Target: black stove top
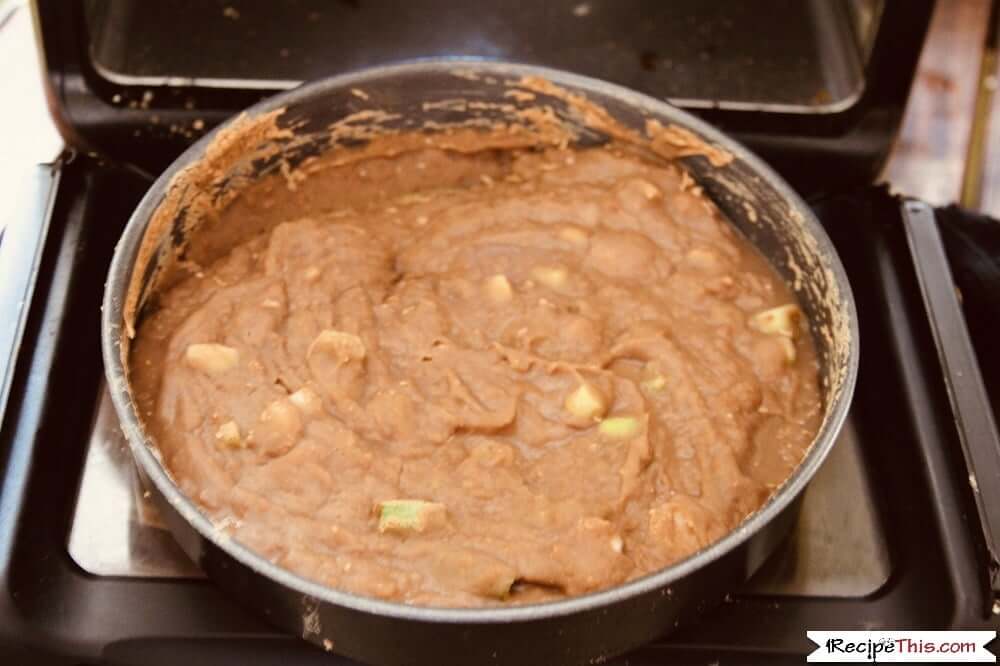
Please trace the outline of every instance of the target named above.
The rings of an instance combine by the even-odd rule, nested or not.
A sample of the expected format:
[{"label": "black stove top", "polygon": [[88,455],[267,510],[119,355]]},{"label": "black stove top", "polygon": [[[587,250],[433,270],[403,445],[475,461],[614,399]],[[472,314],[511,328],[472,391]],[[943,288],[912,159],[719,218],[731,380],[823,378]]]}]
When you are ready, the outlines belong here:
[{"label": "black stove top", "polygon": [[[135,485],[128,455],[105,396],[98,348],[100,292],[115,241],[148,183],[130,172],[79,156],[39,170],[39,196],[53,192],[49,206],[38,206],[41,255],[10,396],[0,433],[0,566],[4,575],[0,606],[0,654],[18,658],[2,663],[136,663],[149,664],[338,663],[337,658],[278,632],[219,593],[176,548]],[[840,252],[857,298],[863,345],[859,382],[848,422],[833,455],[806,493],[803,511],[791,538],[748,585],[705,616],[692,619],[667,638],[614,662],[620,664],[798,662],[811,650],[806,628],[949,628],[1000,627],[990,608],[984,547],[955,420],[947,395],[949,377],[943,375],[901,215],[901,201],[876,188],[815,202],[815,208]]]},{"label": "black stove top", "polygon": [[[429,2],[452,29],[436,33],[410,15],[382,2],[291,0],[285,5],[244,0],[173,3],[169,13],[149,2],[34,0],[54,116],[68,142],[81,150],[39,170],[21,204],[32,223],[0,231],[0,260],[13,278],[0,284],[0,314],[18,325],[0,330],[0,356],[13,349],[0,393],[0,663],[241,664],[349,663],[272,628],[216,590],[180,552],[143,496],[105,392],[99,349],[99,308],[111,251],[148,182],[200,133],[261,97],[306,78],[409,56],[462,53],[580,69],[686,105],[751,145],[807,195],[840,253],[856,296],[862,340],[860,376],[848,420],[834,452],[806,492],[801,515],[790,538],[749,583],[716,609],[689,619],[668,637],[613,662],[641,666],[675,663],[800,663],[811,648],[806,629],[1000,628],[1000,605],[995,605],[996,569],[992,569],[983,488],[1000,491],[1000,456],[983,425],[985,399],[969,376],[975,365],[964,331],[963,307],[995,409],[1000,401],[1000,356],[992,340],[1000,306],[1000,226],[951,210],[935,212],[864,185],[874,178],[896,131],[933,3],[929,0],[770,2],[750,17],[743,2],[674,2],[669,16],[654,2],[559,1],[513,12],[508,0],[495,0],[474,16],[467,3]],[[878,26],[869,41],[854,39],[866,18]],[[715,91],[726,76],[742,83]],[[83,155],[93,149],[114,163]],[[366,47],[344,51],[344,39]]]}]

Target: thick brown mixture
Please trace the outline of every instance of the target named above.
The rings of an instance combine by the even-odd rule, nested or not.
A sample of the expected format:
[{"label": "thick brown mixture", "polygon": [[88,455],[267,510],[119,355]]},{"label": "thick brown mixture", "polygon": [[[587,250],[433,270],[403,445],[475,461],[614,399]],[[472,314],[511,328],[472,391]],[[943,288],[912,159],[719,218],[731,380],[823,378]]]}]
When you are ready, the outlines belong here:
[{"label": "thick brown mixture", "polygon": [[664,567],[721,537],[757,508],[798,463],[818,428],[822,410],[813,349],[788,290],[754,250],[732,230],[678,166],[654,165],[613,149],[461,154],[430,149],[321,171],[291,192],[279,180],[224,212],[222,220],[267,230],[162,295],[159,310],[140,327],[131,375],[147,425],[179,485],[238,540],[292,571],[343,590],[417,604],[469,606],[551,599],[605,588]]}]

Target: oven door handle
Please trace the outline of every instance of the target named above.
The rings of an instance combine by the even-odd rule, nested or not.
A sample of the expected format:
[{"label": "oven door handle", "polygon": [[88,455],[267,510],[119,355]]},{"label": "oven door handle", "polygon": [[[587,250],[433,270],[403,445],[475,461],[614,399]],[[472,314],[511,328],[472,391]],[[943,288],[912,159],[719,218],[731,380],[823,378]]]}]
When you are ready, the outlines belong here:
[{"label": "oven door handle", "polygon": [[9,218],[2,221],[3,227],[0,231],[0,424],[2,424],[15,372],[15,363],[25,331],[31,299],[38,277],[44,245],[48,230],[62,162],[58,160],[54,163],[37,165],[10,199],[16,202]]}]

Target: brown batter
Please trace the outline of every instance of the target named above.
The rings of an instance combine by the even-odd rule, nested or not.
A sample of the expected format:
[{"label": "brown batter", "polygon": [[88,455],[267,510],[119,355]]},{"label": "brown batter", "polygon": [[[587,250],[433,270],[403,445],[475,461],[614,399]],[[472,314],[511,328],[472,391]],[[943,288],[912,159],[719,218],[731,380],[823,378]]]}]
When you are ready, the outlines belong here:
[{"label": "brown batter", "polygon": [[159,308],[140,328],[132,360],[132,380],[148,429],[180,487],[242,542],[293,572],[350,592],[425,605],[469,606],[537,601],[598,590],[655,571],[717,540],[753,511],[795,468],[818,428],[822,413],[814,352],[790,293],[759,255],[735,233],[677,165],[652,164],[618,149],[454,152],[429,148],[322,170],[291,190],[279,179],[230,205],[221,218],[262,232],[161,295]]}]

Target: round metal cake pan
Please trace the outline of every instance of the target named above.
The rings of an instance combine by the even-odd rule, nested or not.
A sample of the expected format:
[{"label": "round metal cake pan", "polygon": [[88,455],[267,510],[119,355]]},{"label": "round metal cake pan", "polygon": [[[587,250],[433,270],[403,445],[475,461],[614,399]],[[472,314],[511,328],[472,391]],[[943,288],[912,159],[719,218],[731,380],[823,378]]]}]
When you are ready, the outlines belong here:
[{"label": "round metal cake pan", "polygon": [[[569,664],[589,662],[622,653],[696,619],[748,579],[790,531],[802,493],[830,451],[847,414],[857,375],[859,345],[856,312],[848,280],[833,246],[810,209],[774,171],[743,146],[701,120],[666,103],[616,85],[552,69],[504,63],[445,59],[378,67],[313,82],[261,102],[244,112],[243,121],[274,113],[279,125],[304,136],[345,116],[357,99],[350,91],[363,89],[380,108],[407,121],[426,119],[436,105],[425,103],[451,99],[503,100],[507,81],[538,76],[601,106],[622,125],[641,131],[648,119],[683,128],[734,157],[726,166],[713,166],[701,156],[683,158],[687,169],[734,225],[754,244],[790,284],[807,316],[818,354],[825,412],[819,432],[796,470],[765,504],[724,537],[671,566],[622,585],[591,594],[548,603],[488,608],[438,608],[413,606],[354,595],[306,579],[277,566],[221,532],[175,484],[143,426],[130,390],[127,365],[130,336],[144,310],[127,306],[130,292],[138,293],[140,305],[151,288],[157,263],[188,229],[182,215],[166,229],[153,229],[150,224],[179,174],[205,157],[214,140],[238,121],[233,118],[194,144],[158,178],[133,214],[115,252],[106,285],[102,317],[102,351],[113,402],[142,477],[181,547],[220,587],[280,627],[326,649],[373,664]],[[295,150],[314,153],[331,147],[318,137],[315,144],[297,142]],[[472,112],[452,109],[439,122],[461,123]],[[163,252],[141,252],[150,246]]]}]

